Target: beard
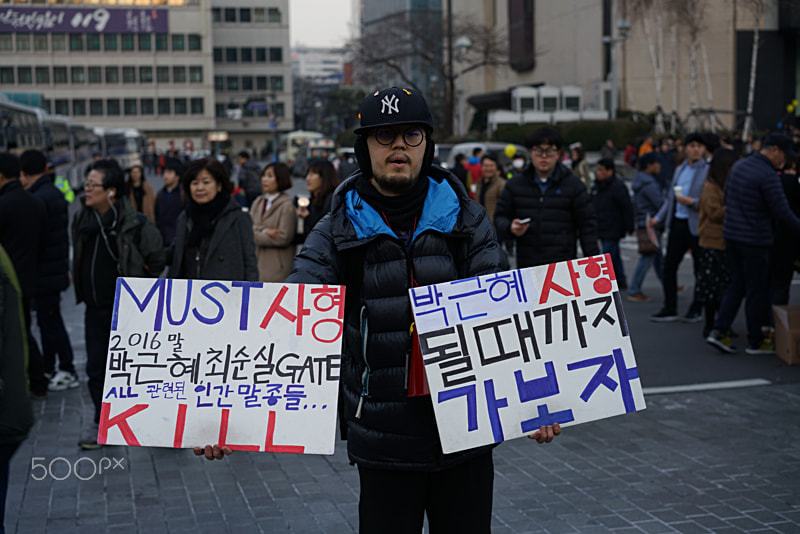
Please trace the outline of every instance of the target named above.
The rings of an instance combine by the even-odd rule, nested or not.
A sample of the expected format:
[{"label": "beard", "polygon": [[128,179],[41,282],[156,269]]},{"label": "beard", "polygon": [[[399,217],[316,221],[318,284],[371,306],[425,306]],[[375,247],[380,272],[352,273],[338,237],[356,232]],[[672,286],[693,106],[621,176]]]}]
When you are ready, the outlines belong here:
[{"label": "beard", "polygon": [[399,195],[405,193],[413,187],[419,179],[419,175],[414,176],[411,172],[404,174],[373,174],[373,180],[378,186],[380,191],[385,194],[394,195]]}]

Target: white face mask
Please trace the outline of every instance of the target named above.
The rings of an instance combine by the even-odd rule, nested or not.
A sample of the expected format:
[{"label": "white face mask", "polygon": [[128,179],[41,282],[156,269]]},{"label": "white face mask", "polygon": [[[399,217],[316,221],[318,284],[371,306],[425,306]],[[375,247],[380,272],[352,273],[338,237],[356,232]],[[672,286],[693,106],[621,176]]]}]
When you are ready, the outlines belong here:
[{"label": "white face mask", "polygon": [[516,169],[521,169],[524,167],[525,161],[522,159],[514,159],[512,162],[512,167]]}]

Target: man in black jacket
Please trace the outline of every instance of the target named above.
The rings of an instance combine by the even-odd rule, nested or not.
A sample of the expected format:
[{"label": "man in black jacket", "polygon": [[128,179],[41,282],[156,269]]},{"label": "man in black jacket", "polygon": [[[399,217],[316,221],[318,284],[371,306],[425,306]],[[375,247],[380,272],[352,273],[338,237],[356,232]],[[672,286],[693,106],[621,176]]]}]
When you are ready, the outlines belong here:
[{"label": "man in black jacket", "polygon": [[610,159],[604,158],[598,161],[596,171],[596,181],[591,192],[593,206],[598,220],[598,234],[602,244],[602,252],[610,254],[619,289],[627,289],[626,277],[620,251],[619,242],[626,234],[631,235],[634,230],[633,208],[629,192],[623,181],[616,176],[614,162]]},{"label": "man in black jacket", "polygon": [[[331,211],[315,226],[297,257],[287,283],[347,284],[347,302],[341,372],[341,417],[346,427],[349,459],[358,466],[361,485],[359,516],[361,533],[421,532],[426,512],[432,532],[490,532],[493,477],[491,447],[483,447],[452,454],[443,454],[429,396],[407,396],[407,365],[412,343],[409,327],[413,319],[407,289],[501,271],[507,263],[484,210],[468,197],[458,178],[433,164],[432,117],[423,96],[409,89],[392,88],[375,92],[362,102],[355,150],[361,172],[351,176],[335,191]],[[528,437],[549,443],[561,428],[556,424],[541,428]],[[194,450],[209,459],[221,458],[231,450],[208,446]]]},{"label": "man in black jacket", "polygon": [[558,262],[578,258],[576,240],[580,240],[583,257],[599,255],[597,221],[590,197],[583,182],[559,162],[563,153],[563,140],[559,132],[549,127],[543,127],[532,132],[527,141],[531,156],[531,164],[506,184],[497,205],[494,223],[501,241],[514,236],[517,244],[517,268],[521,268]]},{"label": "man in black jacket", "polygon": [[[73,353],[69,337],[64,325],[60,307],[60,293],[68,288],[70,282],[69,271],[68,204],[63,194],[55,187],[52,175],[45,174],[47,169],[47,159],[40,150],[27,150],[20,156],[21,180],[25,188],[44,203],[47,212],[47,216],[43,226],[43,247],[39,261],[38,282],[35,299],[35,306],[42,343],[45,372],[50,378],[48,390],[59,391],[78,387],[79,383],[73,362]],[[59,371],[55,372],[56,355],[58,355]]]}]

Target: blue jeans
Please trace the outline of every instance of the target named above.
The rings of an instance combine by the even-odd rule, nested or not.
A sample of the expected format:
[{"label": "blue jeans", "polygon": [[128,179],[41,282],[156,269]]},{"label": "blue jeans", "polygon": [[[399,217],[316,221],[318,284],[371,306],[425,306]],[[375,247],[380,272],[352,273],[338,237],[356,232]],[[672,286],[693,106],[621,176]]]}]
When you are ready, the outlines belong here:
[{"label": "blue jeans", "polygon": [[602,254],[610,254],[616,278],[618,285],[626,285],[626,278],[620,252],[619,241],[618,239],[616,240],[602,240]]},{"label": "blue jeans", "polygon": [[[641,287],[647,273],[652,265],[658,278],[663,284],[663,256],[660,251],[655,253],[640,254],[628,291],[629,296],[642,292]],[[659,243],[660,245],[660,236]]]}]

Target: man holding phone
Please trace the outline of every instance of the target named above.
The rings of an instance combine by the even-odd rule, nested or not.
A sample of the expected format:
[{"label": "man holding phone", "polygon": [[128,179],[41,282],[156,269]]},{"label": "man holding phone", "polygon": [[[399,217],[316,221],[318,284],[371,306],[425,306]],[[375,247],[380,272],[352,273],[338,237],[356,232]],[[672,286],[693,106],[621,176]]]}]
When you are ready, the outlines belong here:
[{"label": "man holding phone", "polygon": [[[559,163],[563,154],[563,140],[559,132],[549,127],[543,127],[532,132],[527,141],[532,164],[508,181],[498,201],[494,220],[500,242],[508,238],[516,239],[517,246],[517,268],[521,268],[569,260],[574,258],[599,254],[597,221],[590,197],[583,182],[566,167]],[[579,257],[576,243],[579,238],[582,252]]]}]

